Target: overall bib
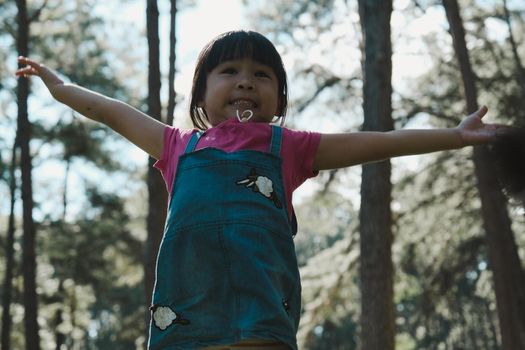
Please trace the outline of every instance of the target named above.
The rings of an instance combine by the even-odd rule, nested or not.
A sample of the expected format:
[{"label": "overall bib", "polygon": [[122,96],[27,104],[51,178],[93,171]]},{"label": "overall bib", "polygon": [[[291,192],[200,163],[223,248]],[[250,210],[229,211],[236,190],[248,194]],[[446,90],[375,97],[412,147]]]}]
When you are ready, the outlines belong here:
[{"label": "overall bib", "polygon": [[297,350],[296,337],[300,313],[301,287],[293,240],[296,230],[295,218],[290,218],[283,185],[280,153],[282,128],[273,125],[269,153],[250,150],[243,150],[229,153],[214,148],[194,149],[202,133],[194,133],[180,159],[173,186],[164,235],[157,260],[155,287],[153,297],[149,349],[194,349],[212,345],[236,343],[244,339],[264,339],[280,341]]}]

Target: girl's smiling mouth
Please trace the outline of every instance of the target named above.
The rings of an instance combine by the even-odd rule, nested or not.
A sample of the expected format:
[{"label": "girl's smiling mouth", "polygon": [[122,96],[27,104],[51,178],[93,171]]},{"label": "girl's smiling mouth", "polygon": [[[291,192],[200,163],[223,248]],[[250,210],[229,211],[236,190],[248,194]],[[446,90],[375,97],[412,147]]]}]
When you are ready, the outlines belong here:
[{"label": "girl's smiling mouth", "polygon": [[231,105],[240,110],[244,110],[257,108],[257,104],[253,101],[248,99],[237,99],[230,102],[230,106]]}]

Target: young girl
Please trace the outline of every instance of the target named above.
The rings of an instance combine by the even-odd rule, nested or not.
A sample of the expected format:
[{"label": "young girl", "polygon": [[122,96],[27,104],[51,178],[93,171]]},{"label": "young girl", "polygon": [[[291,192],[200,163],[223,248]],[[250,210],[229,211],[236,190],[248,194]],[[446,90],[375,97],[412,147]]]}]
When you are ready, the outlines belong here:
[{"label": "young girl", "polygon": [[168,126],[123,103],[62,81],[47,67],[22,56],[18,62],[25,66],[17,71],[17,76],[39,75],[54,98],[89,118],[104,123],[159,161],[155,165],[163,174],[170,196],[165,230],[157,261],[156,280],[151,311],[149,349],[297,349],[296,336],[300,313],[301,288],[293,241],[297,228],[292,205],[292,192],[308,178],[315,176],[319,170],[338,168],[410,154],[418,154],[488,142],[495,139],[498,126],[485,124],[480,119],[488,112],[485,107],[464,119],[456,128],[427,130],[398,130],[387,132],[363,132],[332,134],[294,131],[274,124],[285,119],[288,98],[287,79],[281,58],[270,41],[260,34],[250,31],[232,31],[213,39],[201,52],[195,70],[189,113],[196,129],[186,130]]}]

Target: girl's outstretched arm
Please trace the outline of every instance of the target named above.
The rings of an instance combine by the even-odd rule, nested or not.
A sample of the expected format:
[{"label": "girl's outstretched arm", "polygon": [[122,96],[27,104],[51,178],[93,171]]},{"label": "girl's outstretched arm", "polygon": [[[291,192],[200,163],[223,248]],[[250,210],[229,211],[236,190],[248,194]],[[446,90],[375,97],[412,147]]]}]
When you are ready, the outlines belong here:
[{"label": "girl's outstretched arm", "polygon": [[486,143],[494,140],[500,131],[504,132],[507,128],[501,125],[482,123],[482,117],[487,113],[487,109],[484,105],[476,112],[468,116],[455,128],[441,129],[429,129],[419,130],[413,129],[397,130],[386,132],[360,132],[337,134],[322,134],[320,144],[314,162],[314,169],[318,170],[338,168],[382,160],[398,156],[420,154],[444,150],[455,149],[470,145]]},{"label": "girl's outstretched arm", "polygon": [[25,57],[19,57],[17,62],[26,66],[17,70],[15,74],[20,77],[36,76],[40,77],[54,98],[58,101],[67,105],[84,116],[107,125],[156,159],[160,158],[163,146],[164,124],[152,118],[127,104],[73,84],[64,83],[53,71],[44,65]]}]

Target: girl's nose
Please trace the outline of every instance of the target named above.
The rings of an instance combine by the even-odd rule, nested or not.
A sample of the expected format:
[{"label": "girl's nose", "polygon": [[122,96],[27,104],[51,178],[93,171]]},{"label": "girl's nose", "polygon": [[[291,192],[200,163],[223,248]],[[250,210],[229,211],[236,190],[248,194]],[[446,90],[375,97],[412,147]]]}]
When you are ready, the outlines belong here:
[{"label": "girl's nose", "polygon": [[243,75],[238,81],[236,85],[237,88],[240,89],[245,89],[250,90],[254,89],[254,85],[251,79],[245,75]]}]

